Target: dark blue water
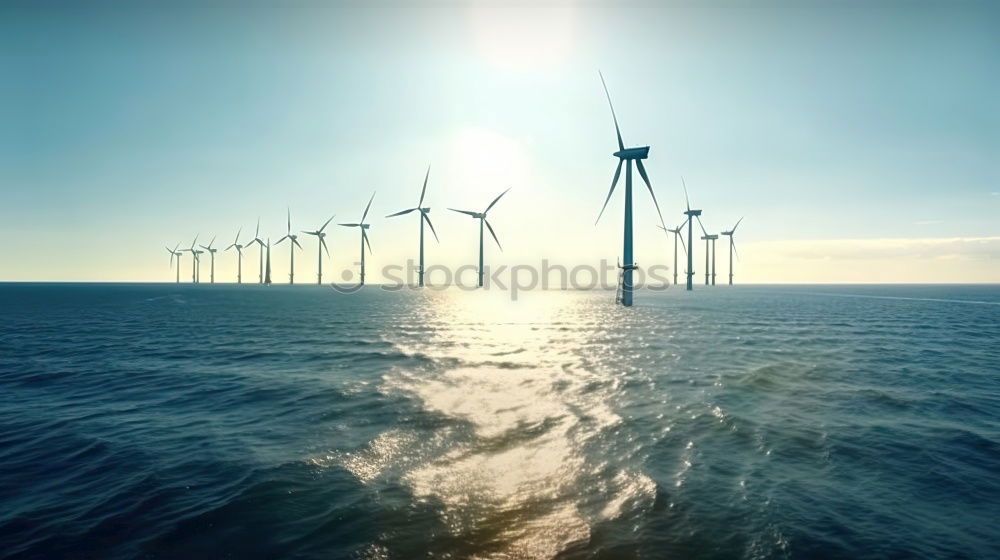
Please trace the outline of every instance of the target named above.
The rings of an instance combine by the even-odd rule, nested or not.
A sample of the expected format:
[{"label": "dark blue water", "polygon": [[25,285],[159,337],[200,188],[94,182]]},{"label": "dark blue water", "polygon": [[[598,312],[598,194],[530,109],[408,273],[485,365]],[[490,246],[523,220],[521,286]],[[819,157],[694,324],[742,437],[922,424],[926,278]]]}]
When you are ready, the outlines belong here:
[{"label": "dark blue water", "polygon": [[145,285],[0,285],[0,555],[13,558],[426,558],[1000,558],[1000,286],[863,286],[703,288],[695,292],[639,293],[631,312],[612,306],[610,293],[534,292],[511,304],[503,293],[366,291],[346,296],[324,288]]}]

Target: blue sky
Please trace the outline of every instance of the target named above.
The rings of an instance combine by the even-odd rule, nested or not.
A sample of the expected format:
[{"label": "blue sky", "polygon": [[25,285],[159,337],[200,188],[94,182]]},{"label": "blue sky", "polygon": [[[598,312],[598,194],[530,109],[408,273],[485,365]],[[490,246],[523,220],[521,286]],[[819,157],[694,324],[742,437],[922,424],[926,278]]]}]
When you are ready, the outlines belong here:
[{"label": "blue sky", "polygon": [[[737,275],[745,281],[1000,281],[1000,9],[995,4],[960,2],[804,2],[487,4],[483,3],[235,3],[0,3],[0,169],[0,234],[10,241],[0,262],[0,280],[170,280],[166,245],[217,236],[226,245],[261,218],[264,236],[283,236],[286,206],[291,208],[294,229],[314,229],[335,212],[339,221],[356,221],[373,190],[373,267],[415,257],[417,220],[380,217],[415,204],[426,165],[432,165],[428,199],[442,243],[428,247],[428,261],[456,266],[476,260],[476,224],[444,207],[478,209],[509,185],[513,189],[492,214],[505,251],[489,250],[491,264],[532,263],[545,257],[570,264],[616,258],[621,253],[622,186],[599,225],[593,225],[614,173],[614,130],[596,71],[605,72],[627,145],[651,145],[647,168],[668,224],[681,221],[683,175],[708,229],[717,232],[744,216]],[[663,236],[647,193],[636,190],[636,254],[639,265],[672,261],[672,243]],[[349,269],[358,258],[356,231],[336,227],[329,238],[334,255],[326,270]],[[315,272],[315,244],[307,238],[296,276],[309,279]],[[219,253],[219,280],[232,280],[235,258]],[[287,248],[275,254],[276,278],[284,277]]]}]

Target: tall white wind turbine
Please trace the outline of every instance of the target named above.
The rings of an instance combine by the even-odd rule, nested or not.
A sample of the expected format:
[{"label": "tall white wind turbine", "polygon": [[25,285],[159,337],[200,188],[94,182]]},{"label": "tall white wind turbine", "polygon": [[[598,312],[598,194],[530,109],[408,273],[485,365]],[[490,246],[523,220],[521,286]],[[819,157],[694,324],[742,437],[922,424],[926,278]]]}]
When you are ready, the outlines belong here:
[{"label": "tall white wind turbine", "polygon": [[295,247],[298,247],[301,251],[302,247],[297,240],[297,235],[291,233],[290,212],[290,208],[288,212],[287,231],[286,235],[277,241],[276,246],[286,239],[290,240],[290,272],[289,276],[290,284],[294,284],[294,253]]},{"label": "tall white wind turbine", "polygon": [[674,254],[673,275],[674,277],[673,282],[676,286],[678,282],[678,240],[679,240],[684,250],[685,254],[687,253],[687,248],[681,235],[684,224],[683,223],[676,228],[672,229],[659,226],[662,229],[668,234],[673,233],[674,235]]},{"label": "tall white wind turbine", "polygon": [[430,167],[428,167],[419,201],[417,207],[408,209],[392,214],[385,216],[388,218],[407,214],[415,210],[420,212],[419,260],[418,283],[420,287],[424,287],[424,226],[425,222],[431,229],[436,241],[440,242],[429,217],[430,208],[421,207],[425,196]]},{"label": "tall white wind turbine", "polygon": [[218,249],[212,247],[216,238],[214,236],[212,240],[207,246],[203,245],[199,245],[204,249],[210,254],[210,261],[211,265],[210,272],[210,283],[214,284],[214,256]]},{"label": "tall white wind turbine", "polygon": [[182,251],[190,252],[193,258],[192,267],[192,283],[198,283],[198,278],[199,255],[202,252],[195,249],[197,241],[198,235],[196,235],[190,247]]},{"label": "tall white wind turbine", "polygon": [[369,252],[371,252],[370,242],[369,241],[366,233],[370,226],[371,225],[364,222],[373,200],[375,194],[374,192],[366,207],[361,220],[359,223],[342,223],[338,225],[346,227],[358,227],[361,231],[361,249],[360,272],[360,285],[365,285],[365,246],[367,243]]},{"label": "tall white wind turbine", "polygon": [[225,249],[227,251],[234,248],[237,250],[238,258],[238,272],[237,283],[240,284],[242,283],[242,251],[244,247],[243,245],[239,243],[239,237],[241,233],[241,228],[240,228],[234,241],[235,242]]},{"label": "tall white wind turbine", "polygon": [[318,240],[318,285],[322,284],[322,260],[323,251],[326,251],[327,257],[329,258],[330,254],[325,241],[326,233],[323,231],[336,215],[332,215],[317,231],[302,231],[306,234],[316,236]]},{"label": "tall white wind turbine", "polygon": [[622,305],[628,307],[633,305],[633,271],[637,268],[633,256],[633,223],[632,200],[632,163],[634,163],[652,198],[661,222],[660,226],[665,227],[659,207],[642,161],[648,157],[649,146],[630,148],[626,149],[624,145],[609,93],[602,75],[599,73],[611,110],[615,126],[619,150],[613,154],[619,161],[608,195],[595,224],[599,221],[613,193],[624,163],[626,170],[623,254],[622,275]]},{"label": "tall white wind turbine", "polygon": [[484,281],[484,225],[490,232],[502,252],[502,247],[492,227],[487,220],[487,213],[510,189],[510,187],[495,198],[483,212],[477,212],[448,208],[450,210],[468,215],[475,219],[479,219],[479,258],[478,281],[478,286],[482,288]]}]

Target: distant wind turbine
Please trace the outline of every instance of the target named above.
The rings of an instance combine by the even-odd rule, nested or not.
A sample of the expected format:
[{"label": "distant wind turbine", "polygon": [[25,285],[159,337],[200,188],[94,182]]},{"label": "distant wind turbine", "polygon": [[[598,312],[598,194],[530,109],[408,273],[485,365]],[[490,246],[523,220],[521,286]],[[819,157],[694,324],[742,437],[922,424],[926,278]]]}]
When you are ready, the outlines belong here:
[{"label": "distant wind turbine", "polygon": [[166,250],[171,254],[170,261],[170,265],[174,267],[174,258],[176,257],[177,261],[176,270],[176,283],[179,283],[180,266],[182,251],[178,251],[179,243],[178,243],[173,250],[166,246]]},{"label": "distant wind turbine", "polygon": [[366,231],[371,225],[364,222],[373,200],[375,194],[374,192],[365,209],[360,223],[341,223],[340,226],[349,227],[359,227],[361,231],[361,249],[360,272],[360,285],[365,285],[365,246],[367,243],[369,252],[371,252],[370,242],[369,242]]},{"label": "distant wind turbine", "polygon": [[240,228],[234,241],[235,242],[225,249],[227,252],[229,249],[236,248],[238,255],[238,284],[242,284],[242,251],[244,246],[239,243],[239,237],[241,233],[241,228]]},{"label": "distant wind turbine", "polygon": [[487,213],[510,189],[510,187],[495,198],[483,212],[477,212],[448,208],[450,210],[468,215],[480,221],[479,250],[479,259],[478,286],[482,288],[484,281],[484,232],[483,228],[484,224],[489,230],[494,239],[502,252],[502,247],[492,227],[487,220]]},{"label": "distant wind turbine", "polygon": [[686,187],[683,177],[681,177],[682,183],[684,190],[687,209],[684,213],[687,217],[686,223],[688,227],[688,234],[687,269],[686,274],[687,276],[686,287],[687,292],[693,290],[693,277],[694,273],[693,266],[693,222],[692,218],[696,218],[701,225],[700,218],[702,210],[692,210],[690,204]]},{"label": "distant wind turbine", "polygon": [[259,283],[264,283],[264,270],[265,248],[265,243],[259,236],[260,217],[257,223],[254,238],[248,243],[247,247],[255,243],[259,245],[260,256],[259,275]]},{"label": "distant wind turbine", "polygon": [[326,233],[323,231],[336,215],[332,215],[317,231],[302,231],[306,234],[316,236],[318,239],[318,284],[322,285],[322,252],[325,250],[329,259],[330,255],[325,240]]},{"label": "distant wind turbine", "polygon": [[214,256],[218,249],[212,248],[212,247],[216,238],[214,236],[212,240],[207,246],[203,245],[199,246],[207,251],[210,255],[211,268],[210,269],[210,283],[214,284]]},{"label": "distant wind turbine", "polygon": [[290,208],[288,212],[287,231],[286,235],[277,241],[276,246],[286,239],[290,239],[290,259],[291,257],[289,280],[290,285],[294,283],[294,253],[295,247],[298,247],[301,251],[302,247],[297,240],[297,235],[291,233],[290,212]]},{"label": "distant wind turbine", "polygon": [[[733,255],[735,251],[734,234],[743,217],[741,217],[733,227],[731,230],[721,232],[721,235],[729,237],[729,286],[733,285]],[[738,260],[738,253],[736,253]]]},{"label": "distant wind turbine", "polygon": [[619,161],[608,195],[595,224],[599,221],[613,193],[621,172],[624,163],[626,168],[624,233],[622,289],[622,305],[628,307],[633,305],[633,272],[636,267],[633,256],[632,182],[632,162],[634,161],[637,168],[650,193],[659,216],[662,227],[666,228],[659,207],[642,161],[648,157],[649,146],[630,148],[626,149],[624,145],[609,93],[603,78],[603,75],[599,73],[611,110],[615,125],[619,150],[613,154]]},{"label": "distant wind turbine", "polygon": [[428,215],[431,209],[422,207],[423,202],[426,190],[430,167],[428,167],[419,201],[417,207],[408,209],[392,214],[385,216],[388,218],[407,214],[415,210],[420,211],[420,217],[419,257],[418,286],[424,287],[424,222],[430,227],[437,242],[439,242],[438,237],[430,220]]},{"label": "distant wind turbine", "polygon": [[676,286],[678,282],[678,249],[677,245],[679,239],[686,254],[687,252],[687,248],[683,240],[681,233],[684,224],[683,223],[674,229],[665,228],[662,226],[658,226],[666,232],[667,234],[672,233],[674,234],[674,259],[673,272],[674,278],[673,282]]},{"label": "distant wind turbine", "polygon": [[199,260],[198,255],[202,252],[196,251],[195,247],[197,242],[198,235],[197,234],[189,248],[183,250],[191,253],[193,258],[192,267],[192,283],[197,283],[198,279],[198,270]]},{"label": "distant wind turbine", "polygon": [[[706,241],[706,277],[705,284],[714,286],[716,274],[715,271],[715,241],[718,239],[718,235],[714,234],[707,234],[702,226],[704,234],[701,239]],[[711,267],[708,266],[711,261]]]}]

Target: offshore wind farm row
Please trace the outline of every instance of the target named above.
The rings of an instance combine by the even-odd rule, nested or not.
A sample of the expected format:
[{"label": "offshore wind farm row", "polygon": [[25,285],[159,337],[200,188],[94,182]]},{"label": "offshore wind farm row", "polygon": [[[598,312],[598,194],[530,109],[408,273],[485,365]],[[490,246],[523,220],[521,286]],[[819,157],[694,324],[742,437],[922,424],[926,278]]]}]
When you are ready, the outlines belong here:
[{"label": "offshore wind farm row", "polygon": [[[612,155],[619,160],[607,196],[595,223],[595,227],[603,215],[619,181],[623,166],[625,170],[625,192],[623,246],[616,301],[627,307],[632,306],[634,288],[633,273],[638,267],[635,261],[633,247],[633,205],[632,172],[634,165],[648,190],[659,218],[658,227],[668,235],[674,234],[673,283],[678,286],[678,241],[686,257],[686,290],[691,291],[694,285],[694,222],[697,221],[702,233],[700,240],[705,241],[705,286],[714,286],[716,282],[715,242],[722,236],[729,237],[728,284],[733,285],[733,256],[739,258],[734,238],[742,217],[728,230],[715,234],[709,234],[701,219],[702,209],[692,209],[685,181],[681,178],[687,209],[681,214],[686,218],[675,228],[667,228],[643,162],[648,157],[650,146],[626,148],[607,86],[601,73],[599,74],[612,115],[615,128],[618,150]],[[235,249],[238,263],[236,283],[242,284],[243,250],[257,244],[259,255],[258,284],[271,285],[271,241],[260,237],[260,221],[259,217],[254,235],[245,245],[240,240],[242,227],[225,251]],[[200,283],[200,257],[207,252],[210,257],[210,282],[215,284],[215,237],[206,245],[198,245],[196,236],[189,247],[181,248],[181,244],[166,248],[170,255],[170,265],[176,268],[175,282],[180,283],[181,256],[190,252],[192,259],[192,283]],[[418,211],[420,225],[419,246],[418,287],[425,286],[425,226],[429,227],[436,241],[440,241],[429,216],[431,208],[424,206],[430,171],[428,166],[417,205],[385,216],[391,218]],[[489,231],[501,252],[502,246],[486,215],[511,188],[500,193],[482,212],[449,208],[449,210],[469,216],[479,221],[478,287],[483,287],[485,270],[484,253],[485,230]],[[359,284],[364,286],[366,278],[366,253],[372,252],[368,234],[371,224],[366,221],[376,193],[372,193],[359,222],[337,224],[343,227],[358,228],[360,232],[360,269]],[[334,214],[316,230],[300,232],[317,238],[317,284],[323,284],[323,256],[331,257],[326,240],[326,228],[333,221]],[[289,284],[295,284],[295,251],[304,249],[292,229],[290,208],[287,213],[287,232],[274,245],[289,241]],[[687,229],[687,243],[683,236],[685,225]]]}]

